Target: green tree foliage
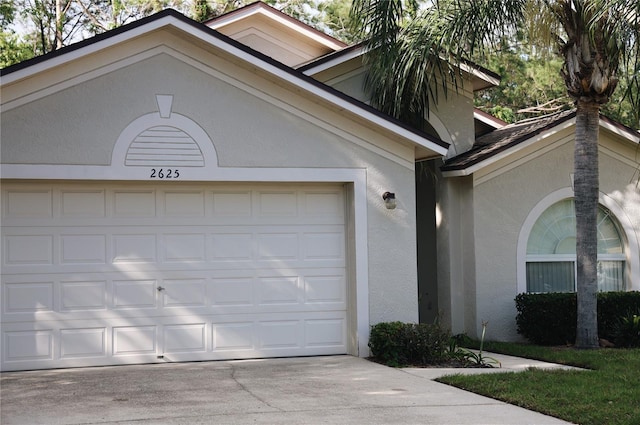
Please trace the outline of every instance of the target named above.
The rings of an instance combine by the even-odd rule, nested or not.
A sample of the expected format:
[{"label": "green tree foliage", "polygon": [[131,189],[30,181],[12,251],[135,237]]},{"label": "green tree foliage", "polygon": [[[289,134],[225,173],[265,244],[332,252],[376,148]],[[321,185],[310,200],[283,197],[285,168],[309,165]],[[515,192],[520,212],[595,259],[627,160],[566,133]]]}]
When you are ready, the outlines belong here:
[{"label": "green tree foliage", "polygon": [[[518,41],[515,36],[512,40],[505,40],[499,50],[483,57],[477,56],[473,58],[475,62],[501,75],[501,82],[499,86],[484,91],[476,95],[475,106],[509,123],[528,118],[574,107],[574,102],[567,94],[561,71],[563,63],[561,59],[552,52],[535,48],[528,41]],[[623,78],[618,84],[618,89],[612,94],[611,101],[601,106],[601,112],[606,116],[631,128],[640,129],[640,125],[630,99],[626,94],[628,82]],[[621,74],[630,74],[632,70],[622,70]]]},{"label": "green tree foliage", "polygon": [[[8,4],[3,0],[1,11],[2,22],[18,24],[21,30],[17,40],[6,40],[16,43],[7,45],[11,48],[15,46],[22,52],[21,45],[28,44],[33,56],[45,54],[70,44],[141,18],[169,7],[182,10],[185,4],[183,0],[17,0]],[[24,60],[23,56],[17,52],[13,52],[4,56],[12,60]]]},{"label": "green tree foliage", "polygon": [[[0,54],[3,67],[37,56],[147,16],[167,8],[173,8],[200,22],[203,22],[254,2],[256,0],[14,0],[0,0],[0,24],[2,29],[8,31],[0,36],[3,50]],[[349,18],[350,0],[264,0],[272,7],[336,38],[349,42],[356,40],[350,29]],[[8,29],[11,23],[20,23],[20,32],[16,34]]]},{"label": "green tree foliage", "polygon": [[21,40],[20,37],[11,31],[2,31],[0,34],[0,69],[16,63],[29,59],[34,55],[30,45]]},{"label": "green tree foliage", "polygon": [[484,66],[500,75],[502,79],[499,87],[492,88],[479,93],[475,99],[475,106],[510,123],[519,120],[531,117],[535,115],[549,113],[573,107],[573,103],[567,95],[560,71],[563,62],[557,58],[537,56],[522,49],[516,50],[511,49],[502,51],[500,55],[491,55],[480,62]]}]

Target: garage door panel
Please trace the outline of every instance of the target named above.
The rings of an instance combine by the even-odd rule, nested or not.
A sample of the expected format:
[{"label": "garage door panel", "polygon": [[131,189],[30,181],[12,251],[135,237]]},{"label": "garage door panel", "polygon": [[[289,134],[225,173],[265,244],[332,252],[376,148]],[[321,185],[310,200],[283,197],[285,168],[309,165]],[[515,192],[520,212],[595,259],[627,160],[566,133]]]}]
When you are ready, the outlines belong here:
[{"label": "garage door panel", "polygon": [[257,331],[258,337],[258,350],[264,352],[271,349],[280,349],[301,348],[303,345],[303,332],[300,320],[266,320],[259,322]]},{"label": "garage door panel", "polygon": [[105,280],[99,281],[82,281],[60,282],[60,311],[65,312],[71,312],[93,310],[107,310],[107,283]]},{"label": "garage door panel", "polygon": [[298,215],[298,199],[297,192],[293,191],[265,191],[261,192],[258,192],[256,197],[257,203],[256,213],[257,217],[274,217],[280,220],[284,217],[294,217]]},{"label": "garage door panel", "polygon": [[344,257],[344,234],[341,232],[325,232],[321,233],[305,233],[303,236],[303,244],[304,250],[302,254],[304,260],[308,261],[319,260],[342,260]]},{"label": "garage door panel", "polygon": [[157,293],[158,281],[154,279],[133,279],[129,280],[119,280],[113,281],[113,290],[112,288],[113,300],[112,304],[114,310],[131,309],[137,310],[144,309],[155,309],[157,306]]},{"label": "garage door panel", "polygon": [[293,260],[298,259],[299,249],[298,233],[259,233],[257,236],[258,251],[257,255],[259,260],[266,261]]},{"label": "garage door panel", "polygon": [[102,357],[107,357],[107,328],[103,327],[97,328],[67,329],[60,329],[60,359],[70,359]]},{"label": "garage door panel", "polygon": [[120,218],[151,218],[156,217],[156,190],[135,190],[115,189],[112,194],[113,199],[112,204],[112,208],[110,212],[113,217]]},{"label": "garage door panel", "polygon": [[145,354],[153,354],[157,353],[157,326],[152,325],[146,326],[125,326],[113,328],[113,356],[123,356]]},{"label": "garage door panel", "polygon": [[38,330],[8,331],[3,332],[3,340],[4,344],[3,355],[4,362],[10,362],[36,360],[52,360],[54,357],[53,349],[54,343],[54,331],[50,329]]},{"label": "garage door panel", "polygon": [[162,261],[167,262],[202,262],[206,261],[205,236],[203,233],[167,233],[162,235]]},{"label": "garage door panel", "polygon": [[62,234],[60,237],[60,258],[59,262],[62,264],[76,264],[80,263],[103,264],[107,264],[107,237],[102,234],[88,234],[80,235]]},{"label": "garage door panel", "polygon": [[115,264],[120,263],[155,263],[157,260],[157,234],[138,234],[117,234],[113,235],[112,240],[113,252],[111,258],[111,262]]},{"label": "garage door panel", "polygon": [[216,352],[233,350],[237,351],[241,350],[246,351],[251,351],[255,349],[256,339],[256,328],[254,322],[250,321],[239,322],[221,323],[212,323],[212,351]]},{"label": "garage door panel", "polygon": [[252,198],[251,191],[239,191],[237,192],[212,192],[211,196],[212,212],[212,216],[219,219],[242,218],[252,217]]},{"label": "garage door panel", "polygon": [[163,307],[167,308],[190,307],[205,307],[207,303],[206,288],[206,284],[205,279],[184,279],[176,280],[165,279],[162,284]]},{"label": "garage door panel", "polygon": [[60,216],[70,218],[101,218],[106,216],[106,194],[105,190],[82,190],[77,189],[73,190],[61,190],[60,197]]},{"label": "garage door panel", "polygon": [[29,234],[26,232],[22,234],[14,234],[3,236],[3,243],[4,250],[3,261],[3,265],[8,267],[13,266],[19,266],[48,265],[53,264],[54,259],[53,248],[53,236],[50,234]]},{"label": "garage door panel", "polygon": [[232,262],[237,261],[246,262],[251,261],[255,256],[255,245],[254,238],[252,233],[245,233],[215,233],[211,234],[211,261],[222,262]]},{"label": "garage door panel", "polygon": [[10,370],[168,361],[346,353],[347,306],[344,207],[344,194],[340,186],[297,185],[205,184],[146,185],[142,184],[15,184],[3,186],[2,227],[2,370]]},{"label": "garage door panel", "polygon": [[336,318],[334,319],[318,319],[306,320],[304,321],[305,331],[305,346],[310,347],[340,347],[346,344],[345,335],[346,337],[346,321],[342,318]]},{"label": "garage door panel", "polygon": [[338,305],[337,308],[345,308],[346,304],[346,284],[344,275],[315,276],[311,275],[304,276],[304,301],[308,304],[322,304],[326,306],[327,304]]},{"label": "garage door panel", "polygon": [[163,354],[184,353],[203,353],[207,351],[206,328],[206,323],[191,323],[185,324],[168,325],[164,326],[163,340],[164,345]]},{"label": "garage door panel", "polygon": [[206,203],[204,191],[165,191],[161,194],[162,204],[161,214],[166,217],[173,217],[180,218],[187,217],[191,218],[196,217],[205,217],[205,203]]},{"label": "garage door panel", "polygon": [[[42,312],[50,312],[54,310],[54,282],[27,282],[17,283],[5,283],[3,295],[3,316],[7,315],[25,313],[27,318],[35,313]],[[2,320],[7,320],[4,316]]]},{"label": "garage door panel", "polygon": [[299,304],[301,299],[300,297],[299,282],[298,276],[277,276],[273,277],[260,277],[257,281],[257,302],[259,306],[272,305],[284,305]]},{"label": "garage door panel", "polygon": [[53,196],[51,188],[41,188],[30,187],[23,189],[10,189],[3,192],[3,216],[6,218],[16,219],[35,218],[49,218],[53,216]]}]

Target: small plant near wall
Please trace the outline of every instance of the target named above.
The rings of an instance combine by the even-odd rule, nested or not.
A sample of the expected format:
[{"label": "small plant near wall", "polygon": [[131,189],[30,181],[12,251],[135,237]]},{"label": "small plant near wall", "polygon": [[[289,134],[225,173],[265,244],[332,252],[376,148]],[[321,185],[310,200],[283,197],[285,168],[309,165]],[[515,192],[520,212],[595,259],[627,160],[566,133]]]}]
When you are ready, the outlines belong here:
[{"label": "small plant near wall", "polygon": [[[501,367],[501,363],[495,358],[483,355],[484,341],[488,322],[484,321],[482,323],[482,331],[478,353],[458,346],[450,350],[452,356],[459,358],[462,362],[474,367],[495,367],[493,366]],[[456,340],[456,337],[452,337],[452,340]]]},{"label": "small plant near wall", "polygon": [[412,366],[417,367],[439,366],[454,367],[492,367],[501,364],[495,359],[483,355],[482,348],[487,322],[483,323],[483,330],[480,351],[476,352],[459,347],[467,337],[463,335],[451,336],[450,332],[442,329],[438,324],[417,324],[398,322],[382,322],[372,327],[369,342],[373,360],[386,365],[394,367]]}]

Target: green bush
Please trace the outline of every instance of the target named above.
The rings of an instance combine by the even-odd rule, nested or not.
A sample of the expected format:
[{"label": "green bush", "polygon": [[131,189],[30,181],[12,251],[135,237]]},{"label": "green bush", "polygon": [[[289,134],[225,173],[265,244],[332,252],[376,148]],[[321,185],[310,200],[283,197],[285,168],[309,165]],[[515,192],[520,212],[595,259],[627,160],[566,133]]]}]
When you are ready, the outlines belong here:
[{"label": "green bush", "polygon": [[614,342],[616,338],[615,333],[621,318],[640,310],[640,292],[636,291],[630,292],[604,292],[598,294],[598,308],[599,336]]},{"label": "green bush", "polygon": [[574,342],[576,337],[576,293],[545,293],[543,294],[518,294],[515,300],[518,313],[516,317],[517,331],[531,342],[538,345],[560,345]]},{"label": "green bush", "polygon": [[616,346],[628,348],[635,348],[640,347],[640,309],[637,309],[635,312],[631,311],[626,315],[619,318],[618,322],[613,326],[613,340]]},{"label": "green bush", "polygon": [[426,365],[437,364],[447,360],[450,338],[450,333],[441,329],[437,324],[417,324],[397,322],[383,322],[372,326],[369,342],[372,357],[377,361],[390,366],[397,367],[408,365]]},{"label": "green bush", "polygon": [[[576,336],[576,314],[577,302],[575,293],[547,293],[543,294],[519,294],[515,299],[518,312],[516,319],[517,331],[531,342],[540,345],[552,345],[573,344]],[[625,316],[628,312],[640,309],[640,292],[603,292],[598,294],[598,330],[600,338],[615,341],[621,317]]]}]

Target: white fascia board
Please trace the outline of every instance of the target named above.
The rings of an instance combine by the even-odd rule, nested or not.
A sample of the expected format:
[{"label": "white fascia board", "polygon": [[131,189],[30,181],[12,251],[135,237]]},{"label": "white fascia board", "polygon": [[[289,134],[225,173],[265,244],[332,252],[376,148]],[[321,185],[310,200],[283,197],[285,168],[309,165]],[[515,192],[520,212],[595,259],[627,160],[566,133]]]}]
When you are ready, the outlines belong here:
[{"label": "white fascia board", "polygon": [[478,112],[479,111],[474,110],[474,119],[479,121],[492,127],[496,129],[504,127],[506,124],[504,123],[500,120],[487,114]]},{"label": "white fascia board", "polygon": [[615,125],[605,120],[601,119],[599,121],[600,126],[615,134],[628,140],[636,144],[640,144],[640,134],[637,133],[623,127]]},{"label": "white fascia board", "polygon": [[464,63],[459,64],[461,70],[475,77],[483,80],[497,87],[500,83],[500,79],[493,76],[477,68]]},{"label": "white fascia board", "polygon": [[232,45],[219,38],[197,28],[172,16],[166,16],[107,38],[66,53],[3,76],[2,84],[8,84],[64,64],[89,54],[98,52],[117,44],[165,27],[174,27],[202,41],[246,62],[259,69],[297,87],[302,90],[327,101],[339,109],[347,111],[377,126],[384,128],[415,145],[432,151],[440,155],[445,155],[449,148],[438,145],[403,127],[387,120],[313,84],[268,62],[263,60],[248,52]]},{"label": "white fascia board", "polygon": [[262,15],[301,34],[333,50],[340,50],[346,46],[337,40],[333,41],[330,36],[325,36],[306,27],[306,24],[294,22],[292,20],[270,10],[266,7],[249,7],[247,9],[236,12],[231,12],[229,16],[224,16],[214,20],[206,25],[211,28],[216,29],[235,22],[245,19],[250,16],[257,15]]},{"label": "white fascia board", "polygon": [[311,67],[305,70],[303,73],[308,76],[312,76],[325,70],[330,69],[344,63],[361,56],[364,54],[365,49],[363,46],[358,48],[354,49],[350,52],[341,54],[338,53],[336,58],[331,59],[316,66]]},{"label": "white fascia board", "polygon": [[446,177],[461,177],[471,175],[485,167],[486,167],[512,155],[558,132],[575,125],[575,117],[566,121],[531,138],[512,147],[490,157],[485,160],[470,166],[467,168],[460,170],[443,171],[442,174]]}]

